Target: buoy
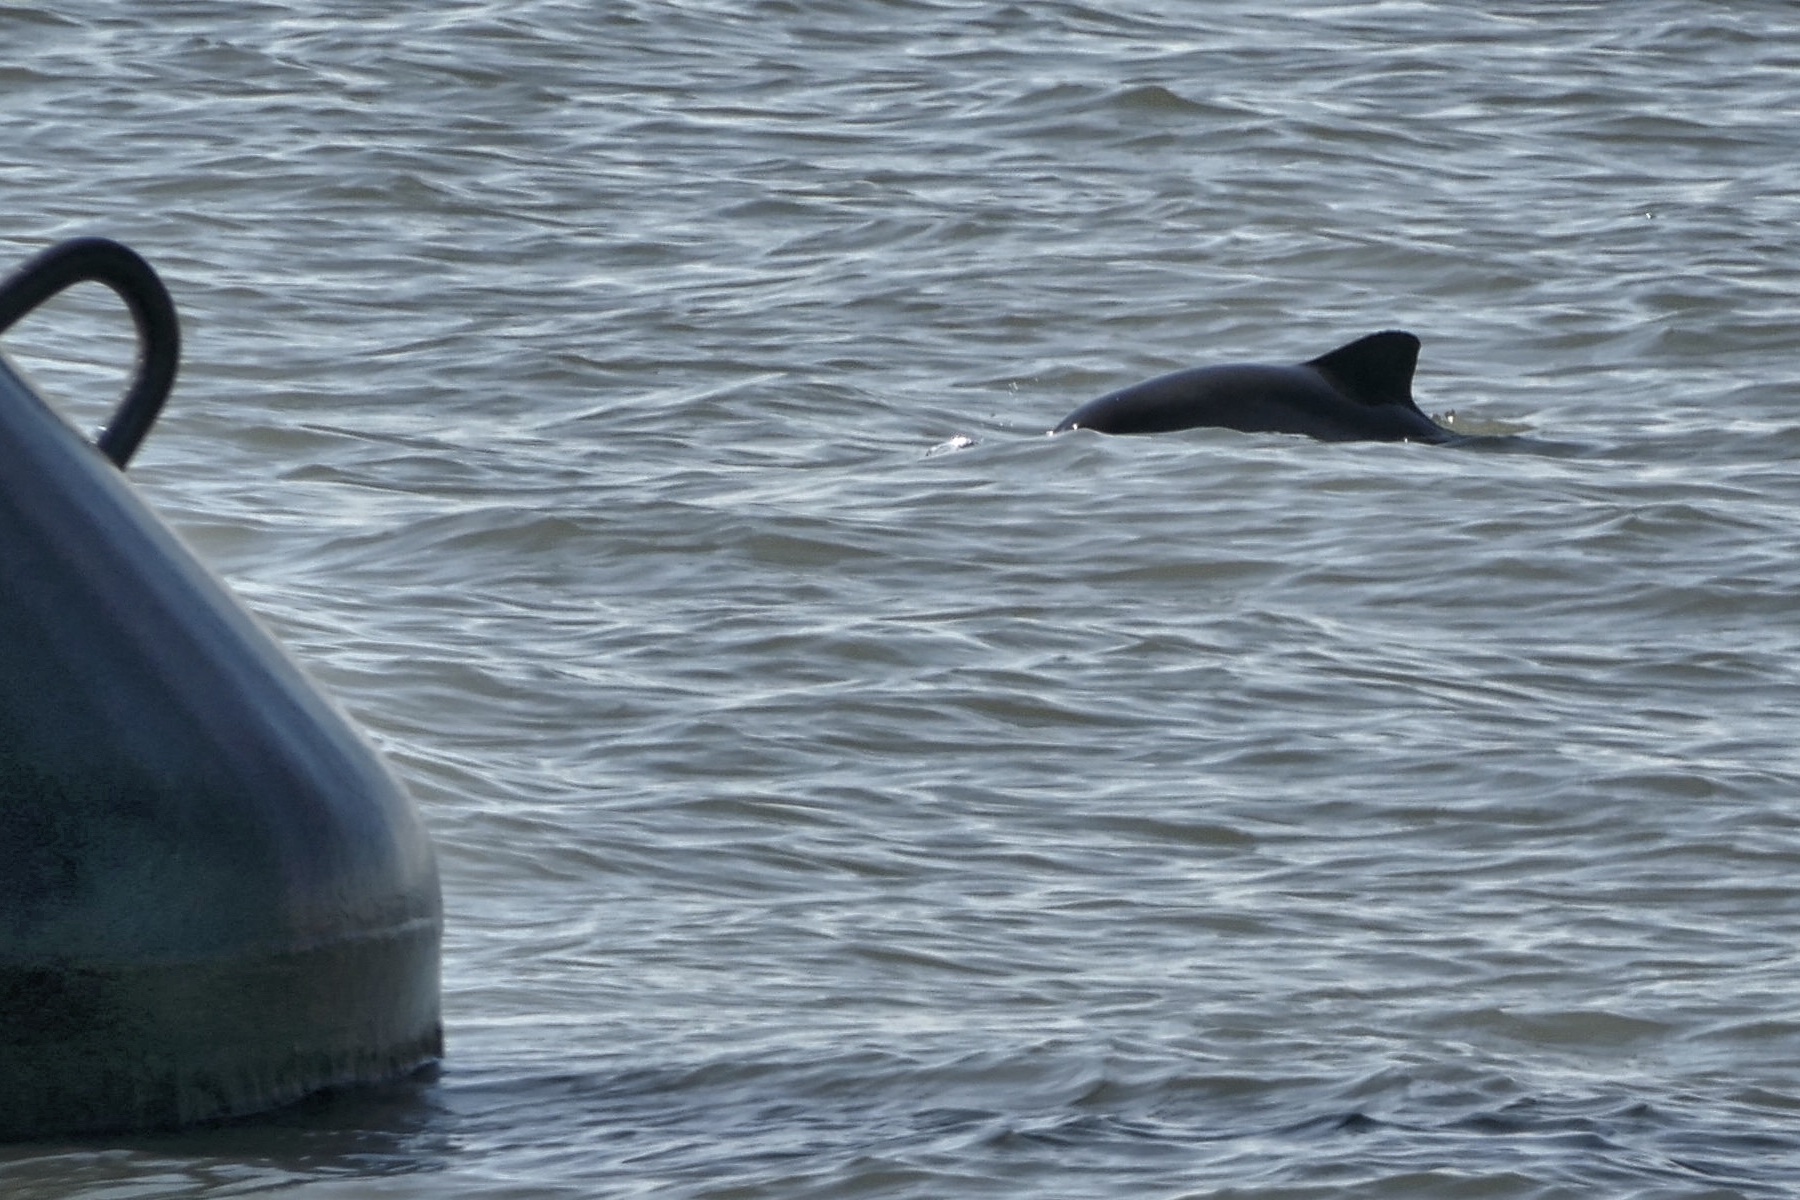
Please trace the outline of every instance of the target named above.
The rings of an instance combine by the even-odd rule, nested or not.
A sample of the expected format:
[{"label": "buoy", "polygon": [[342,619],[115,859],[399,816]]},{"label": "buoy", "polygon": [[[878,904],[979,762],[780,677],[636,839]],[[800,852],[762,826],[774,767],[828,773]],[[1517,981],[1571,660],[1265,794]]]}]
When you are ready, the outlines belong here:
[{"label": "buoy", "polygon": [[179,339],[173,306],[160,280],[137,254],[112,240],[86,238],[52,247],[0,285],[0,332],[66,286],[94,280],[118,292],[136,321],[140,353],[134,383],[96,445],[75,432],[0,358],[0,1140],[164,1127],[260,1112],[326,1088],[401,1077],[442,1054],[439,973],[441,903],[434,851],[415,807],[369,743],[135,493],[122,470],[155,418],[174,378]]}]

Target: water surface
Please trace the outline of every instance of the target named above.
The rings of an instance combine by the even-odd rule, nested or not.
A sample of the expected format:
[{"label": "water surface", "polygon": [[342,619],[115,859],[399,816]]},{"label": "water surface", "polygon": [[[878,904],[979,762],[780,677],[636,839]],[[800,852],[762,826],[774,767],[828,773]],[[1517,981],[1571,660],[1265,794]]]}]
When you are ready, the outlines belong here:
[{"label": "water surface", "polygon": [[[15,1197],[389,1196],[1784,1197],[1800,1186],[1800,756],[1795,750],[1800,458],[1800,17],[1787,5],[1299,4],[865,1],[398,5],[278,0],[265,4],[91,3],[0,10],[0,256],[13,263],[61,236],[102,232],[136,245],[170,280],[189,343],[180,390],[131,471],[144,493],[389,752],[438,838],[445,876],[447,1057],[438,1076],[224,1130],[0,1150],[0,1188]],[[1042,433],[1089,397],[1172,368],[1230,360],[1296,361],[1390,326],[1421,335],[1420,405],[1529,430],[1517,440],[1456,446],[1344,445],[1206,430],[1143,440]],[[73,295],[6,344],[82,424],[100,420],[130,345],[105,299]]]}]

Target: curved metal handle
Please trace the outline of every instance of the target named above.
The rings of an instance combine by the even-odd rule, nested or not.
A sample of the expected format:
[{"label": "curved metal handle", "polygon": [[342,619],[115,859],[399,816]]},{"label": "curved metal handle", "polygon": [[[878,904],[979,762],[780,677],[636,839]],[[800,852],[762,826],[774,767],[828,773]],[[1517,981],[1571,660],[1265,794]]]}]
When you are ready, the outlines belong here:
[{"label": "curved metal handle", "polygon": [[152,268],[136,252],[110,239],[90,237],[65,241],[39,254],[0,285],[0,333],[59,292],[79,282],[99,282],[114,290],[127,305],[136,327],[139,352],[136,373],[129,390],[96,440],[97,447],[122,471],[153,423],[174,383],[179,356],[179,328],[171,296]]}]

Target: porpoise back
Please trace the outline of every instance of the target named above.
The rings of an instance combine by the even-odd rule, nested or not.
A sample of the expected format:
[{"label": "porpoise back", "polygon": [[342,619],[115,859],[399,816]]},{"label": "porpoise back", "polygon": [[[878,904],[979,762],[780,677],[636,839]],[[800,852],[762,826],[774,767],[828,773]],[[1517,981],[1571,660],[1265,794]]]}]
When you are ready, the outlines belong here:
[{"label": "porpoise back", "polygon": [[1080,406],[1051,432],[1085,429],[1112,434],[1148,434],[1207,426],[1250,432],[1298,433],[1330,441],[1361,440],[1444,442],[1455,436],[1417,409],[1410,394],[1420,343],[1415,335],[1398,330],[1373,333],[1299,365],[1231,364],[1183,370],[1115,391]]}]

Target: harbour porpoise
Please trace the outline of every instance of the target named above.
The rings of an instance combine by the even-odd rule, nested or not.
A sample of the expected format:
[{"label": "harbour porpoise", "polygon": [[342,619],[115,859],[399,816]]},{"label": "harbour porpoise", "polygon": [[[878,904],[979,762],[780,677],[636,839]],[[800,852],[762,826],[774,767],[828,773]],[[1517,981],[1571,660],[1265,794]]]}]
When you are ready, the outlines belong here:
[{"label": "harbour porpoise", "polygon": [[1085,429],[1111,434],[1149,434],[1206,426],[1249,432],[1298,433],[1329,441],[1368,440],[1443,443],[1456,437],[1417,408],[1411,397],[1411,384],[1421,341],[1411,333],[1393,330],[1371,334],[1298,365],[1229,364],[1178,371],[1104,395],[1077,408],[1051,432]]}]

